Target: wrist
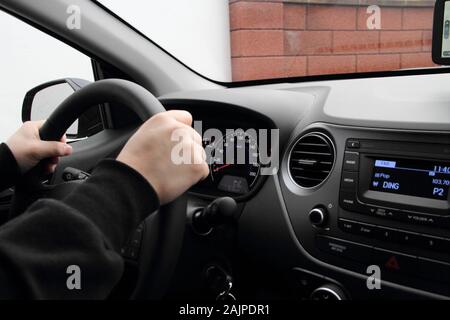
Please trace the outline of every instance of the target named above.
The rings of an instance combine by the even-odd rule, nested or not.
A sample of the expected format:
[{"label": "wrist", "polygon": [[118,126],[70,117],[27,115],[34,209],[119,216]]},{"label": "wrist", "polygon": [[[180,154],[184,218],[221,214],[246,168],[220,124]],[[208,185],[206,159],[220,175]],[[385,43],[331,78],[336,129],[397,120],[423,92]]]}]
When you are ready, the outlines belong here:
[{"label": "wrist", "polygon": [[8,176],[9,176],[14,180],[21,176],[22,173],[15,156],[14,155],[10,147],[5,143],[1,143],[0,146],[0,152],[2,160],[3,166],[2,170],[3,169],[8,171]]},{"label": "wrist", "polygon": [[142,179],[146,181],[146,183],[150,185],[157,196],[161,204],[161,187],[157,180],[152,178],[145,174],[145,170],[140,165],[141,161],[133,161],[133,159],[119,155],[116,160],[116,161],[122,165],[127,167],[131,170],[133,170],[135,174],[139,175]]},{"label": "wrist", "polygon": [[27,171],[24,164],[22,163],[21,159],[20,152],[16,146],[15,147],[15,143],[10,141],[12,139],[10,139],[5,142],[5,143],[10,153],[14,159],[16,165],[20,173],[20,174],[24,174]]}]

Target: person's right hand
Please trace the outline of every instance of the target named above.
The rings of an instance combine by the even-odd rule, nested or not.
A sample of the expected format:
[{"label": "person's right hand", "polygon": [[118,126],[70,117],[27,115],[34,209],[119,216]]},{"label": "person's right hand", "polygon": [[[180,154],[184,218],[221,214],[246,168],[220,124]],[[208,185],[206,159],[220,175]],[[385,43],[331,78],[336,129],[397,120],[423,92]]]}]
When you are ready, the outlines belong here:
[{"label": "person's right hand", "polygon": [[[147,179],[158,195],[161,205],[165,204],[173,200],[179,196],[189,188],[200,180],[205,178],[209,173],[209,168],[205,160],[205,152],[202,146],[202,140],[199,134],[195,130],[191,128],[192,120],[191,114],[185,111],[172,110],[167,112],[160,113],[154,116],[144,123],[138,130],[129,140],[117,158],[117,160],[126,164],[134,169]],[[171,157],[175,146],[181,142],[172,140],[173,132],[182,133],[182,138],[183,150],[192,150],[191,164],[175,164]]]},{"label": "person's right hand", "polygon": [[60,141],[43,141],[40,139],[39,130],[43,125],[45,121],[27,121],[10,137],[6,143],[14,156],[22,175],[38,164],[41,160],[48,159],[45,164],[47,173],[54,173],[59,157],[67,156],[72,153],[72,147],[66,143],[66,139],[64,135]]}]

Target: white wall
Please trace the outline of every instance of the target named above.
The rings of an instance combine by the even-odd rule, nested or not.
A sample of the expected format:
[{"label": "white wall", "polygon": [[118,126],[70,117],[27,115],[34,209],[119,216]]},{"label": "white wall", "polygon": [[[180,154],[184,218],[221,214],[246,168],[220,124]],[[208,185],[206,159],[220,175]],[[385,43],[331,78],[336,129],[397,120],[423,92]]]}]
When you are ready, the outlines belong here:
[{"label": "white wall", "polygon": [[135,27],[163,48],[196,71],[210,78],[221,81],[231,81],[230,33],[228,0],[100,0],[101,3],[113,11],[126,21]]},{"label": "white wall", "polygon": [[[102,3],[190,67],[208,77],[221,81],[231,81],[231,67],[228,0],[101,0]],[[21,125],[21,107],[26,91],[44,82],[66,77],[76,77],[93,81],[93,76],[89,58],[70,47],[0,10],[0,96],[0,142],[5,140]]]},{"label": "white wall", "polygon": [[67,77],[80,78],[93,81],[93,74],[90,59],[71,47],[55,39],[0,10],[0,40],[1,44],[0,55],[0,142],[4,142],[21,124],[21,111],[23,99],[27,91],[38,85],[49,81]]}]

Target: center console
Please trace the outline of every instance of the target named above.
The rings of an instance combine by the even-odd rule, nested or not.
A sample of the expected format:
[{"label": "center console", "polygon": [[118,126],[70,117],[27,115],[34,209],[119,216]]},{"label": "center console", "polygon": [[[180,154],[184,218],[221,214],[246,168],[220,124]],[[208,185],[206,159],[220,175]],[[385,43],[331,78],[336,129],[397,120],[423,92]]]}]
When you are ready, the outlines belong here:
[{"label": "center console", "polygon": [[[381,280],[439,294],[450,295],[450,141],[448,134],[426,133],[363,129],[324,125],[313,129],[323,133],[336,145],[336,156],[333,169],[328,178],[316,188],[302,188],[288,182],[287,187],[292,195],[286,195],[288,211],[296,234],[303,247],[316,258],[333,266],[353,271],[368,277],[374,265],[381,269]],[[300,206],[307,206],[309,211],[304,213],[297,211]]]},{"label": "center console", "polygon": [[[405,273],[428,279],[441,281],[450,281],[450,242],[450,238],[444,230],[450,228],[450,200],[449,196],[450,180],[450,146],[446,145],[357,139],[347,139],[341,177],[339,205],[341,209],[338,219],[338,226],[342,231],[367,238],[380,240],[386,245],[397,244],[398,251],[394,252],[375,247],[358,247],[358,243],[353,244],[354,250],[366,252],[360,255],[354,254],[351,258],[365,262],[373,262],[390,271],[400,272],[404,268]],[[326,251],[337,249],[336,244],[319,237],[318,241]],[[362,216],[377,218],[376,223],[362,223]],[[392,220],[404,223],[393,228]]]}]

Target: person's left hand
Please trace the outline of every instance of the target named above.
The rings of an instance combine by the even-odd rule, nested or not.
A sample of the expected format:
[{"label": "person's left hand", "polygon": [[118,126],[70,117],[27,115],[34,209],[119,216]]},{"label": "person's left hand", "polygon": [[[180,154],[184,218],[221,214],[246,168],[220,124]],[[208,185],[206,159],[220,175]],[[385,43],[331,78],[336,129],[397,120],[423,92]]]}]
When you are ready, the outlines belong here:
[{"label": "person's left hand", "polygon": [[46,165],[46,171],[51,174],[55,170],[59,157],[70,155],[72,152],[72,147],[66,143],[65,135],[59,142],[53,141],[41,141],[39,134],[39,130],[45,121],[27,121],[10,137],[6,143],[16,160],[22,174],[24,174],[39,163],[42,159],[50,159]]}]

